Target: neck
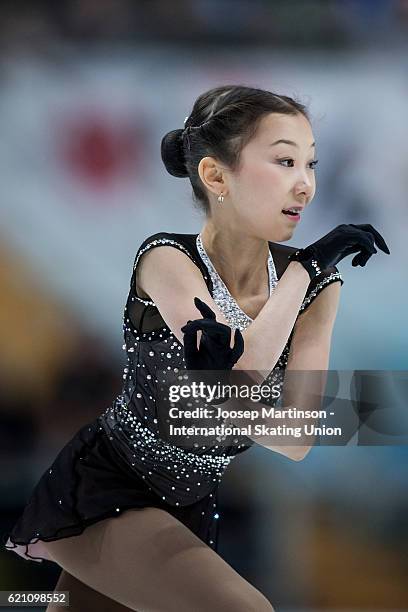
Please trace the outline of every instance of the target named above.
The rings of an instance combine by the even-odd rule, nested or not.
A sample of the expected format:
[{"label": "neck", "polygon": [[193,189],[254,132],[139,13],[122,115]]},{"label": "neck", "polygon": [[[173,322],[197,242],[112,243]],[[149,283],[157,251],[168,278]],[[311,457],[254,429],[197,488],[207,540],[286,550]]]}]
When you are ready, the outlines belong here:
[{"label": "neck", "polygon": [[217,227],[209,219],[200,232],[203,245],[217,272],[233,296],[254,296],[263,293],[268,285],[268,270],[267,265],[269,253],[269,245],[266,240],[250,236],[240,231]]}]

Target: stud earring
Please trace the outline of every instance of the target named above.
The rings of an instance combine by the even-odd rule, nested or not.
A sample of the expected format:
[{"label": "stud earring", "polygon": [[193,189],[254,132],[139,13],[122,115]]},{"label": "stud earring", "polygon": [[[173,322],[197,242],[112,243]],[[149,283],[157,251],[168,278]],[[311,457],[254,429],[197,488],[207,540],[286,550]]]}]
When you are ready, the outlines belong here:
[{"label": "stud earring", "polygon": [[223,203],[224,199],[224,195],[221,193],[218,197],[218,203],[221,204]]}]

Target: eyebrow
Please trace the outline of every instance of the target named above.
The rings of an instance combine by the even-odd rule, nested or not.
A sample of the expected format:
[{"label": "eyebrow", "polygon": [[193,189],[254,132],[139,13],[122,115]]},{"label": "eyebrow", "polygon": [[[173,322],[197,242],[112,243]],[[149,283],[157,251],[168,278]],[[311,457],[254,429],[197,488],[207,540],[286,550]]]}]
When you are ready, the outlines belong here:
[{"label": "eyebrow", "polygon": [[[297,143],[296,143],[293,141],[285,139],[280,139],[268,146],[273,146],[279,144],[279,143],[283,143],[288,144],[293,146],[298,147]],[[310,147],[314,147],[315,146],[315,142],[313,142],[310,146]]]}]

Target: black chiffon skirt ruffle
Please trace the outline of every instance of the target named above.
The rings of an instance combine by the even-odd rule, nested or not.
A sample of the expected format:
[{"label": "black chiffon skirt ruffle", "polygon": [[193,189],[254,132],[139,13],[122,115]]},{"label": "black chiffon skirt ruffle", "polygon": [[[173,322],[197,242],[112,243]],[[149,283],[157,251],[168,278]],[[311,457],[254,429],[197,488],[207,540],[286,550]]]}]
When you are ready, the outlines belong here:
[{"label": "black chiffon skirt ruffle", "polygon": [[2,537],[3,545],[28,560],[40,562],[44,560],[53,561],[42,543],[81,534],[86,527],[106,518],[118,516],[126,510],[148,507],[157,507],[165,510],[174,516],[213,549],[217,550],[218,535],[217,488],[205,497],[191,505],[179,507],[170,506],[163,501],[148,486],[117,454],[97,420],[82,427],[62,449],[51,466],[46,470],[35,487],[22,514],[11,531]]}]

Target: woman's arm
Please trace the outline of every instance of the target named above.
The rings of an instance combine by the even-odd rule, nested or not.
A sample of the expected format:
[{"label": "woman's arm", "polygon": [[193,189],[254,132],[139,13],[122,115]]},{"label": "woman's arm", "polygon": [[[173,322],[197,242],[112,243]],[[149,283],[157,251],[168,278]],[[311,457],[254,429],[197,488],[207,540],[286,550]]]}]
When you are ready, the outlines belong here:
[{"label": "woman's arm", "polygon": [[[166,323],[182,344],[183,336],[181,329],[187,321],[199,318],[200,314],[194,304],[194,296],[199,297],[203,301],[215,312],[217,321],[229,325],[210,294],[199,269],[189,259],[185,254],[170,246],[161,246],[145,253],[140,260],[138,274],[138,285],[154,301]],[[291,262],[282,276],[272,294],[253,322],[242,332],[244,339],[244,353],[234,367],[244,370],[262,372],[263,381],[276,364],[286,344],[294,325],[310,281],[308,273],[299,262]]]},{"label": "woman's arm", "polygon": [[[310,305],[299,317],[296,323],[285,373],[285,380],[282,391],[282,408],[294,407],[300,410],[317,410],[321,408],[320,399],[324,393],[330,356],[331,338],[339,303],[341,282],[334,282],[323,289]],[[298,438],[297,446],[271,445],[271,436],[260,437],[250,436],[253,440],[269,449],[289,457],[296,461],[303,459],[312,446],[309,439],[308,443],[303,446]],[[298,426],[302,427],[304,422],[310,425],[311,421],[296,420],[292,419],[287,424],[294,427]],[[247,402],[246,407],[262,407],[262,403],[251,404]]]},{"label": "woman's arm", "polygon": [[257,382],[263,381],[274,367],[283,351],[291,333],[310,282],[309,275],[302,265],[292,265],[300,262],[291,262],[286,269],[268,300],[255,319],[243,333],[245,345],[244,353],[234,367],[236,369],[251,371],[257,371],[259,375]]},{"label": "woman's arm", "polygon": [[[261,371],[257,384],[262,383],[276,364],[296,323],[287,366],[294,369],[327,369],[331,335],[337,308],[340,283],[336,282],[326,286],[306,309],[299,315],[299,311],[310,282],[309,275],[299,262],[291,262],[279,281],[273,293],[256,318],[243,333],[245,345],[244,352],[234,368],[239,365],[242,370]],[[161,246],[145,253],[141,258],[138,269],[138,285],[155,303],[166,323],[182,344],[184,339],[181,329],[187,321],[199,318],[199,313],[194,304],[194,296],[200,297],[215,313],[217,321],[228,325],[227,321],[210,294],[198,268],[187,256],[170,246]],[[252,437],[256,442],[296,460],[301,459],[302,447],[270,446],[270,438]],[[225,407],[235,408],[239,407],[235,398],[225,403]],[[246,402],[240,398],[241,407]]]},{"label": "woman's arm", "polygon": [[324,288],[305,311],[300,314],[296,323],[286,370],[326,370],[329,363],[331,338],[339,303],[341,286],[340,282],[333,282]]}]

